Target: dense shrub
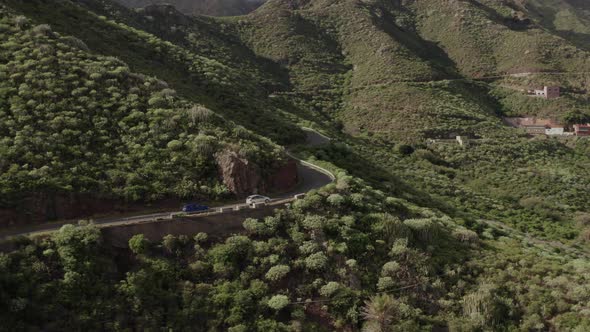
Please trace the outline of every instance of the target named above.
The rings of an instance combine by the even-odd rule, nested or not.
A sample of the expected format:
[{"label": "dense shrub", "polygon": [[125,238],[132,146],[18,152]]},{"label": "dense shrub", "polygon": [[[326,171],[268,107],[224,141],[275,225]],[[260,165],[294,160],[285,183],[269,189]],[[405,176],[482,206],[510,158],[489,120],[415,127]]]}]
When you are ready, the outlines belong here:
[{"label": "dense shrub", "polygon": [[3,11],[0,15],[1,22],[12,21],[16,28],[0,33],[0,78],[0,116],[0,206],[13,206],[32,192],[85,194],[132,201],[160,199],[166,197],[215,197],[227,194],[218,179],[214,153],[230,146],[247,152],[247,158],[264,168],[276,163],[280,156],[280,148],[252,133],[243,134],[238,138],[234,137],[235,126],[203,106],[183,99],[158,79],[131,73],[128,66],[118,59],[89,54],[83,42],[73,37],[64,37],[51,33],[51,28],[43,23],[27,30],[26,20],[21,17],[12,17]]},{"label": "dense shrub", "polygon": [[284,295],[274,295],[268,302],[268,306],[273,309],[278,311],[284,308],[290,303],[288,297]]},{"label": "dense shrub", "polygon": [[272,267],[271,267],[265,275],[266,279],[270,280],[271,281],[277,281],[283,279],[290,271],[290,267],[287,265],[277,265]]}]

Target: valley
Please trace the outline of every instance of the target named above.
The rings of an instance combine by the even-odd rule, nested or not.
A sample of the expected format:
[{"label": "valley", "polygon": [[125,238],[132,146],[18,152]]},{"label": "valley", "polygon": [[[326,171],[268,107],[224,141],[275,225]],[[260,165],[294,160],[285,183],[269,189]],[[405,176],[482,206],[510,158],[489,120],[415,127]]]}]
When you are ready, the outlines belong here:
[{"label": "valley", "polygon": [[[590,52],[587,48],[590,8],[584,1],[554,0],[375,0],[172,1],[168,3],[122,0],[0,1],[0,234],[11,235],[0,255],[0,330],[47,330],[360,331],[584,331],[589,329],[590,223],[590,138],[584,134],[590,123]],[[286,201],[260,208],[164,221],[185,202],[214,203],[211,208],[233,208],[254,192]],[[35,230],[52,231],[41,236],[24,236]]]}]

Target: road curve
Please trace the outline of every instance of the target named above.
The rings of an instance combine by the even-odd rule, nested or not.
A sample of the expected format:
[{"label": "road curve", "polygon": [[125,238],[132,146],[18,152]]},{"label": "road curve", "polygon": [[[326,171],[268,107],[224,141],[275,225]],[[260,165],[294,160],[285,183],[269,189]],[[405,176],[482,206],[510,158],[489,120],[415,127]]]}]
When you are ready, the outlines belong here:
[{"label": "road curve", "polygon": [[[278,201],[293,197],[295,195],[309,192],[311,190],[320,188],[334,181],[335,177],[331,172],[327,170],[304,161],[300,160],[287,151],[287,154],[292,158],[298,161],[297,169],[298,171],[299,183],[295,189],[285,193],[272,197],[273,201]],[[100,227],[110,227],[119,225],[139,223],[161,219],[169,218],[172,213],[180,213],[180,211],[168,211],[163,212],[133,216],[122,218],[115,217],[94,219],[92,222]],[[45,224],[33,225],[10,230],[4,230],[0,231],[0,239],[6,239],[18,236],[29,236],[52,232],[58,230],[64,225],[73,223],[72,220]],[[324,135],[310,128],[301,128],[306,132],[307,136],[306,144],[316,146],[329,143],[331,139]],[[228,205],[215,207],[214,210],[226,208],[234,208],[237,204],[232,204]]]}]

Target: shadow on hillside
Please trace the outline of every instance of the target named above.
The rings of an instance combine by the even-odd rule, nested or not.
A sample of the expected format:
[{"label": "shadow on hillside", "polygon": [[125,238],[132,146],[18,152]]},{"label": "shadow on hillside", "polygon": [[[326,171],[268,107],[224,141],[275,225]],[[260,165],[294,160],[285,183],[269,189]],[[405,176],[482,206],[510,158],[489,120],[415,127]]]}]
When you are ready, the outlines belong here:
[{"label": "shadow on hillside", "polygon": [[[5,0],[14,8],[31,18],[37,24],[50,24],[53,30],[63,35],[71,35],[85,42],[92,53],[107,56],[113,56],[125,62],[133,72],[157,77],[165,81],[183,97],[193,102],[201,104],[223,116],[227,119],[239,124],[280,144],[287,145],[300,140],[304,135],[301,130],[279,114],[268,100],[268,93],[258,79],[245,75],[227,82],[208,78],[215,75],[240,72],[238,68],[231,67],[227,64],[220,66],[203,67],[196,71],[190,69],[196,65],[187,61],[197,53],[183,53],[184,48],[180,49],[158,41],[146,34],[119,24],[113,24],[100,18],[75,3],[65,2],[54,3],[38,0],[23,2],[15,0]],[[212,63],[216,62],[207,58]]]},{"label": "shadow on hillside", "polygon": [[[132,10],[116,3],[112,3],[112,8],[93,0],[78,0],[83,6],[93,12],[124,23],[134,28],[145,31],[201,55],[215,59],[224,59],[239,63],[245,63],[266,73],[271,73],[275,82],[267,87],[268,92],[280,89],[289,89],[289,76],[287,70],[274,61],[257,55],[249,48],[234,34],[227,30],[227,25],[220,29],[220,24],[227,23],[216,17],[202,16],[190,16],[182,13],[177,10],[167,11],[157,10],[157,6],[147,7],[140,11]],[[191,39],[198,39],[198,48]]]},{"label": "shadow on hillside", "polygon": [[[437,209],[451,216],[457,216],[459,212],[452,206],[443,201],[432,196],[428,193],[418,189],[404,181],[391,171],[370,159],[363,156],[362,153],[356,150],[365,147],[377,147],[380,151],[390,150],[393,144],[385,142],[378,142],[364,138],[347,136],[346,143],[342,143],[335,142],[331,144],[322,145],[314,147],[304,146],[298,146],[296,151],[306,159],[313,156],[320,160],[329,162],[353,176],[362,179],[375,188],[384,191],[397,197],[402,198],[421,206]],[[346,144],[350,143],[355,149]]]},{"label": "shadow on hillside", "polygon": [[557,35],[567,40],[576,46],[576,47],[586,51],[590,51],[590,34],[582,33],[575,32],[570,30],[554,30],[553,32]]},{"label": "shadow on hillside", "polygon": [[[309,45],[314,53],[327,53],[323,55],[324,59],[315,59],[315,57],[306,60],[314,60],[313,66],[318,72],[330,74],[342,74],[350,70],[350,66],[343,65],[345,58],[342,54],[342,50],[339,43],[331,36],[317,26],[314,22],[299,15],[294,18],[295,27],[294,31],[295,35],[299,35],[304,37],[308,40],[314,42],[315,45]],[[313,49],[321,46],[321,50]],[[326,58],[327,55],[331,58]]]},{"label": "shadow on hillside", "polygon": [[[578,32],[570,30],[558,30],[554,23],[557,18],[555,9],[549,6],[540,6],[532,3],[527,5],[530,12],[534,12],[539,15],[540,25],[551,32],[567,40],[582,50],[590,51],[590,34]],[[581,1],[579,0],[563,0],[577,10],[583,11],[588,10],[589,6],[586,0]]]},{"label": "shadow on hillside", "polygon": [[[407,48],[410,52],[423,61],[430,64],[434,69],[438,71],[446,78],[456,78],[460,77],[456,64],[440,46],[435,42],[425,40],[412,29],[405,28],[397,25],[396,20],[392,13],[381,7],[379,13],[376,12],[375,7],[368,5],[360,5],[365,7],[366,10],[370,11],[373,23],[377,27],[381,29],[395,40]],[[401,11],[405,11],[409,15],[413,15],[405,8],[400,8]]]},{"label": "shadow on hillside", "polygon": [[[469,0],[470,4],[486,13],[489,19],[502,24],[511,30],[516,31],[524,31],[535,27],[535,24],[528,18],[520,18],[516,16],[509,18],[501,15],[494,9],[483,3],[473,0]],[[505,4],[516,11],[520,10],[516,6],[509,4]]]}]

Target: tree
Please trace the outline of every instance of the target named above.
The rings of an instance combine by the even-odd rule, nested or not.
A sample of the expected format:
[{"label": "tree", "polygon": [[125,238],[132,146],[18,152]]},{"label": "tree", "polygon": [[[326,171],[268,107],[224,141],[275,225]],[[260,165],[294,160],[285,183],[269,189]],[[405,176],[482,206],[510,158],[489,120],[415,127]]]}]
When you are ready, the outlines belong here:
[{"label": "tree", "polygon": [[130,250],[137,255],[141,254],[145,254],[149,248],[150,244],[149,240],[145,238],[146,237],[142,234],[136,234],[138,235],[134,235],[128,242]]},{"label": "tree", "polygon": [[362,309],[361,314],[365,321],[363,328],[363,332],[382,332],[391,331],[391,325],[399,319],[398,303],[390,294],[380,294],[372,297],[369,300],[365,301],[365,305]]},{"label": "tree", "polygon": [[201,105],[194,105],[193,107],[187,110],[187,113],[190,119],[192,124],[196,126],[198,120],[200,122],[205,122],[214,114],[212,111]]},{"label": "tree", "polygon": [[252,218],[248,218],[243,222],[243,226],[246,231],[250,234],[255,235],[266,235],[270,233],[268,228],[265,223],[261,222],[260,222],[256,219]]},{"label": "tree", "polygon": [[410,229],[397,217],[390,214],[382,214],[381,222],[377,223],[375,227],[378,228],[383,235],[383,239],[390,245],[394,243],[397,239],[402,238],[409,238],[412,234]]},{"label": "tree", "polygon": [[438,233],[439,229],[438,224],[434,221],[430,219],[424,218],[419,219],[408,219],[404,221],[405,225],[410,228],[417,239],[424,243],[428,243],[434,239]]},{"label": "tree", "polygon": [[590,114],[584,112],[580,110],[575,110],[568,112],[564,117],[564,119],[566,123],[571,125],[575,124],[590,123]]},{"label": "tree", "polygon": [[331,205],[335,207],[339,207],[344,204],[345,200],[345,199],[342,195],[338,194],[332,194],[327,198],[327,202]]},{"label": "tree", "polygon": [[498,288],[492,284],[482,284],[473,292],[468,294],[463,297],[463,311],[477,326],[486,327],[491,327],[504,320],[509,319],[508,311],[498,294]]},{"label": "tree", "polygon": [[21,29],[25,28],[29,21],[25,16],[18,16],[14,18],[14,24],[15,24],[17,28]]},{"label": "tree", "polygon": [[324,253],[322,252],[318,252],[313,254],[312,254],[306,258],[305,259],[305,266],[310,270],[321,270],[327,265],[328,259]]},{"label": "tree", "polygon": [[169,234],[165,236],[164,236],[162,240],[162,246],[170,253],[172,253],[176,251],[179,247],[179,243],[178,238],[173,235]]},{"label": "tree", "polygon": [[279,311],[289,305],[289,298],[285,295],[275,295],[267,303],[269,307],[277,311]]},{"label": "tree", "polygon": [[167,148],[170,150],[174,151],[178,151],[182,149],[183,145],[183,144],[181,141],[177,140],[173,140],[167,143]]},{"label": "tree", "polygon": [[253,252],[253,247],[252,240],[245,236],[237,235],[226,239],[225,243],[217,245],[210,249],[208,253],[214,264],[214,269],[224,274],[233,272],[237,272],[240,267],[248,265]]},{"label": "tree", "polygon": [[35,26],[32,30],[33,34],[37,35],[38,36],[45,36],[49,35],[52,31],[50,25],[46,24],[42,24]]},{"label": "tree", "polygon": [[290,267],[287,265],[277,265],[272,267],[268,270],[268,271],[265,276],[265,278],[271,281],[277,281],[283,279],[290,271]]},{"label": "tree", "polygon": [[321,229],[326,223],[326,218],[322,216],[315,215],[311,215],[306,217],[303,221],[303,225],[306,229],[313,230]]},{"label": "tree", "polygon": [[330,282],[329,282],[325,285],[321,287],[320,292],[319,290],[320,294],[321,295],[325,297],[330,297],[340,290],[341,289],[341,285],[337,282],[332,281]]},{"label": "tree", "polygon": [[56,244],[57,250],[63,265],[66,270],[85,271],[90,267],[86,261],[92,261],[91,257],[94,257],[98,247],[102,241],[101,235],[99,229],[95,226],[91,224],[86,225],[82,223],[79,227],[71,224],[65,225],[56,233],[53,236],[53,240]]},{"label": "tree", "polygon": [[198,244],[203,244],[207,242],[208,238],[208,234],[203,232],[201,232],[194,236],[194,241]]}]

